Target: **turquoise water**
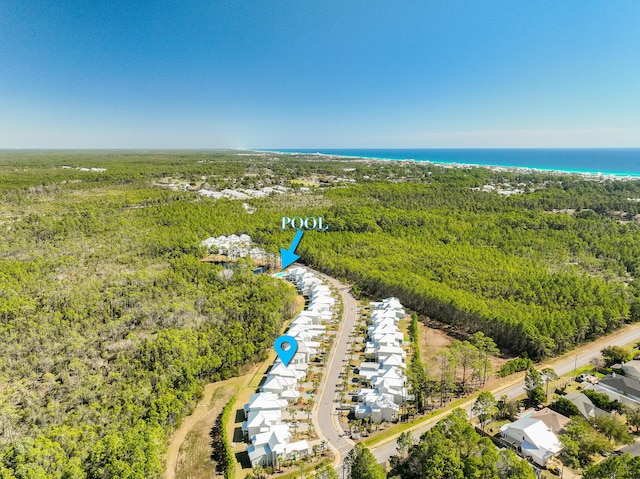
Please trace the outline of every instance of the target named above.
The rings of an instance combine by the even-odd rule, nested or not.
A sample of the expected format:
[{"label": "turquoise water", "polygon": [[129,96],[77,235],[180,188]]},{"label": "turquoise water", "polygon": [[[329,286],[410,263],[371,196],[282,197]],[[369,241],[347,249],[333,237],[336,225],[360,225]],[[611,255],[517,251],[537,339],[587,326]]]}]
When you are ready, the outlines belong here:
[{"label": "turquoise water", "polygon": [[449,164],[454,163],[474,165],[530,168],[577,173],[588,173],[610,175],[640,177],[640,148],[557,149],[341,149],[321,148],[319,149],[299,149],[261,150],[289,153],[314,153],[352,157],[397,160],[410,160]]}]

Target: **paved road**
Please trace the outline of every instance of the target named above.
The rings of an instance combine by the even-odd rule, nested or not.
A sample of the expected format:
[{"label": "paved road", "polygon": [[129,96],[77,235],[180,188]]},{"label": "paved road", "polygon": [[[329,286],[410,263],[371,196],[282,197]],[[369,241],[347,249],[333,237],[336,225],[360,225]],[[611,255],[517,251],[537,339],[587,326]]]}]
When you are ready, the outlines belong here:
[{"label": "paved road", "polygon": [[[640,325],[633,325],[606,337],[585,346],[578,350],[546,363],[544,367],[550,367],[554,369],[558,375],[571,374],[578,367],[589,364],[592,360],[601,356],[600,351],[607,346],[621,346],[640,340]],[[499,391],[500,395],[506,394],[511,399],[519,396],[525,393],[522,382]]]},{"label": "paved road", "polygon": [[343,458],[355,444],[345,435],[340,426],[337,417],[339,402],[338,388],[341,383],[340,374],[343,370],[351,337],[357,317],[357,308],[355,299],[349,292],[349,287],[336,280],[316,271],[314,272],[340,291],[344,308],[341,325],[336,336],[320,388],[320,394],[317,402],[316,427],[328,442],[336,456],[335,467],[339,468]]},{"label": "paved road", "polygon": [[[604,347],[615,345],[622,346],[640,340],[640,325],[631,325],[613,334],[590,343],[572,352],[539,366],[539,368],[546,367],[551,367],[560,375],[571,373],[578,367],[589,364],[591,360],[600,356],[600,352]],[[396,438],[392,438],[387,442],[370,449],[380,463],[385,463],[393,455],[397,453],[397,448]],[[505,394],[512,399],[524,394],[522,375],[518,375],[518,379],[511,384],[491,391],[497,398]],[[432,427],[441,419],[449,413],[445,412],[433,418],[429,421],[411,430],[416,440],[426,431]],[[469,410],[474,401],[469,401],[459,407]]]}]

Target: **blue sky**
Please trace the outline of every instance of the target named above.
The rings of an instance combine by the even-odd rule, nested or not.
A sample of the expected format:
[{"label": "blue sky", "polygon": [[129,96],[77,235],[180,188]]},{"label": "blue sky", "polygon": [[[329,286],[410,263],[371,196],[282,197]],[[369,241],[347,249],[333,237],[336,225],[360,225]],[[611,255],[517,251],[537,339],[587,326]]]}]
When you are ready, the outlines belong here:
[{"label": "blue sky", "polygon": [[423,147],[640,147],[640,1],[627,1],[421,1],[333,0],[170,2],[70,2],[62,1],[0,2],[0,148],[228,148]]}]

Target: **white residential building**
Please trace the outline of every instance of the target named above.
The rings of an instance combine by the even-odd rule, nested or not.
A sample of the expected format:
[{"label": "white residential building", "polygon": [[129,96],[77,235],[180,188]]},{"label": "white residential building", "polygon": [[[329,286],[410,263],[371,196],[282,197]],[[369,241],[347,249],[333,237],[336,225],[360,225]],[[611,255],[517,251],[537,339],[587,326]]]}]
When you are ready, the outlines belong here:
[{"label": "white residential building", "polygon": [[562,445],[557,437],[543,421],[529,417],[526,417],[512,423],[506,424],[500,428],[502,438],[506,442],[518,450],[523,457],[531,459],[540,466],[545,466],[550,459],[558,454],[562,449]]},{"label": "white residential building", "polygon": [[270,410],[283,412],[286,409],[287,401],[279,398],[277,395],[269,392],[261,392],[250,395],[249,403],[245,404],[244,409],[246,418],[248,418],[249,412],[254,411],[266,411]]},{"label": "white residential building", "polygon": [[399,407],[388,395],[370,390],[361,390],[364,392],[362,402],[363,403],[356,406],[354,411],[356,419],[361,419],[367,417],[371,417],[371,420],[375,422],[392,421],[397,419],[398,415]]},{"label": "white residential building", "polygon": [[242,425],[242,431],[246,439],[260,433],[268,432],[272,426],[278,425],[282,424],[282,414],[280,410],[272,410],[268,411],[250,411],[247,418]]}]

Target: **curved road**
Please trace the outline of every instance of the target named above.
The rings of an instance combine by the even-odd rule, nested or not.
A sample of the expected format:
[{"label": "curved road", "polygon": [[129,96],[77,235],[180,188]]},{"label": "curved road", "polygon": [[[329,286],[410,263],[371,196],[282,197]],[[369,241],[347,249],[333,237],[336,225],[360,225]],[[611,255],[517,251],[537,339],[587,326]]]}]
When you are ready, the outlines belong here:
[{"label": "curved road", "polygon": [[335,455],[334,467],[339,468],[343,458],[352,448],[354,444],[343,431],[338,420],[339,395],[337,391],[341,385],[340,374],[343,371],[352,334],[357,317],[357,307],[355,299],[349,292],[349,287],[335,279],[318,272],[313,272],[336,288],[341,294],[343,305],[343,317],[332,347],[320,387],[319,397],[316,405],[315,424],[316,428],[327,441]]}]

